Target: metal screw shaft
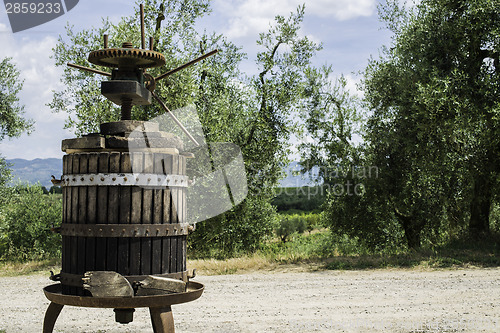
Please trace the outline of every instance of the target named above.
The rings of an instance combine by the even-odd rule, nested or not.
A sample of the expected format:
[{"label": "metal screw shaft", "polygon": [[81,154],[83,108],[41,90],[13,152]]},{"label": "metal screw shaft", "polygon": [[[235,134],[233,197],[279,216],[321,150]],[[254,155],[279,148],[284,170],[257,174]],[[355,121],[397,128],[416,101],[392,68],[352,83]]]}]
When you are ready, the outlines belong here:
[{"label": "metal screw shaft", "polygon": [[121,109],[121,120],[131,120],[131,119],[132,99],[127,98],[123,98],[122,100]]}]

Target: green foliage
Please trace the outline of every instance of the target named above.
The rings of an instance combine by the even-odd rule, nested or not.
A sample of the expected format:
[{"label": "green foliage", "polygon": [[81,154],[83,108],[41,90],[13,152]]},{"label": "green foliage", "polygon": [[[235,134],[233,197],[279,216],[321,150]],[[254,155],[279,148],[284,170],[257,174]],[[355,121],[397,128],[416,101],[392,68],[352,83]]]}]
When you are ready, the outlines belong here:
[{"label": "green foliage", "polygon": [[210,257],[222,259],[236,256],[255,251],[268,239],[276,223],[276,216],[275,211],[266,198],[252,196],[247,198],[244,202],[231,211],[225,213],[196,225],[196,231],[191,234],[188,238],[188,253],[191,258],[203,258]]},{"label": "green foliage", "polygon": [[286,243],[289,237],[290,236],[297,231],[297,225],[299,220],[300,219],[289,216],[283,216],[280,220],[279,224],[276,230],[276,235],[280,238],[283,243]]},{"label": "green foliage", "polygon": [[290,236],[291,236],[295,233],[299,234],[303,234],[306,230],[310,232],[311,231],[319,227],[319,219],[318,214],[314,214],[300,215],[299,214],[287,215],[281,214],[275,231],[276,235],[280,238],[283,243],[285,243],[290,240]]},{"label": "green foliage", "polygon": [[325,252],[326,247],[330,244],[330,236],[328,231],[323,231],[310,234],[297,234],[286,242],[278,241],[270,241],[263,244],[257,253],[266,257],[267,258],[280,263],[294,263],[306,261],[322,260],[331,256],[331,252]]},{"label": "green foliage", "polygon": [[51,186],[48,192],[51,194],[62,194],[62,187],[60,186]]},{"label": "green foliage", "polygon": [[313,213],[309,213],[301,216],[306,220],[306,230],[309,232],[314,231],[312,230],[323,228],[323,226],[321,222],[321,214]]},{"label": "green foliage", "polygon": [[[498,112],[499,63],[500,40],[498,28],[500,21],[497,11],[499,2],[483,0],[475,2],[426,0],[406,9],[397,1],[390,0],[380,7],[380,15],[394,35],[390,46],[383,49],[381,59],[370,59],[362,85],[365,95],[365,107],[369,109],[366,124],[362,129],[365,143],[357,147],[351,140],[359,117],[355,100],[350,99],[341,82],[332,88],[333,94],[325,94],[319,89],[312,89],[308,110],[307,128],[315,143],[303,145],[303,166],[307,170],[315,166],[320,166],[320,175],[330,187],[324,217],[334,237],[352,239],[370,251],[440,246],[461,233],[469,221],[469,230],[488,233],[492,205],[497,199],[500,151]],[[376,175],[360,176],[356,170],[377,169]],[[357,187],[361,193],[348,192]],[[327,77],[328,71],[324,70],[321,79]]]},{"label": "green foliage", "polygon": [[38,260],[52,257],[60,255],[61,245],[61,236],[50,231],[52,227],[60,222],[62,218],[62,200],[60,195],[44,194],[40,185],[19,185],[6,189],[9,193],[5,201],[0,207],[0,258],[12,260]]},{"label": "green foliage", "polygon": [[313,142],[305,142],[300,145],[302,172],[310,171],[314,167],[318,167],[318,180],[322,180],[326,186],[336,183],[339,176],[358,164],[359,155],[357,147],[353,140],[355,135],[359,133],[359,123],[362,118],[360,111],[360,101],[346,89],[347,82],[344,77],[337,78],[332,84],[330,77],[332,70],[329,66],[318,69],[312,69],[307,73],[308,83],[302,108],[306,121],[307,134],[313,138]]},{"label": "green foliage", "polygon": [[309,187],[305,187],[289,187],[285,188],[279,187],[275,189],[276,197],[272,200],[272,204],[276,207],[278,212],[282,213],[291,211],[294,212],[299,211],[320,213],[320,208],[326,197],[326,187],[322,186]]},{"label": "green foliage", "polygon": [[[6,138],[18,137],[26,130],[29,134],[33,128],[33,121],[22,117],[24,112],[24,106],[20,104],[18,95],[23,88],[23,82],[20,78],[20,73],[13,62],[11,58],[5,58],[0,61],[0,142]],[[5,188],[7,183],[11,180],[11,173],[10,166],[0,154],[0,207],[3,205],[8,195],[8,189]]]},{"label": "green foliage", "polygon": [[23,86],[23,82],[20,78],[20,74],[15,65],[11,62],[11,58],[5,58],[0,61],[0,142],[6,137],[18,137],[23,131],[31,131],[33,127],[33,121],[25,119],[22,116],[24,112],[24,106],[20,104],[18,95]]},{"label": "green foliage", "polygon": [[421,2],[411,10],[402,9],[396,1],[389,1],[381,9],[381,17],[388,22],[388,26],[394,33],[393,42],[380,60],[372,60],[367,68],[364,87],[368,103],[373,111],[367,130],[372,162],[380,167],[380,185],[399,223],[403,226],[410,247],[420,246],[420,234],[439,235],[448,225],[456,228],[464,225],[469,218],[470,232],[487,232],[489,228],[489,214],[498,176],[500,155],[498,133],[498,102],[496,96],[500,81],[498,61],[500,17],[496,14],[499,1],[483,1],[465,2],[428,0]]},{"label": "green foliage", "polygon": [[[0,156],[0,191],[4,191],[5,189],[6,184],[10,181],[12,177],[11,174],[11,169],[8,167],[12,166],[8,164],[4,158]],[[7,196],[2,192],[0,192],[0,206],[2,202],[1,200]]]}]

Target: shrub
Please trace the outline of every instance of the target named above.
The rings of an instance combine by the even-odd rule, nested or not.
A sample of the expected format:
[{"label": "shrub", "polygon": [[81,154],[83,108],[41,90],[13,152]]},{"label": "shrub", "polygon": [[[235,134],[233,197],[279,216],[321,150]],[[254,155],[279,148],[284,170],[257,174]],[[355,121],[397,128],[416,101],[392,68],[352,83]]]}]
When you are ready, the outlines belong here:
[{"label": "shrub", "polygon": [[62,218],[62,201],[60,195],[44,194],[41,186],[35,185],[19,185],[14,187],[5,189],[9,192],[2,206],[0,206],[0,258],[4,259],[19,260],[26,260],[43,259],[51,257],[59,256],[61,251],[61,237],[51,231],[51,227],[55,224],[59,224]]},{"label": "shrub", "polygon": [[271,236],[276,224],[276,213],[275,209],[266,198],[260,198],[256,196],[248,196],[244,201],[230,211],[205,221],[196,224],[196,230],[188,238],[188,255],[192,258],[205,258],[210,257],[220,259],[234,257],[242,254],[254,252]]},{"label": "shrub", "polygon": [[306,217],[305,219],[303,215],[293,214],[295,215],[282,215],[278,225],[276,229],[276,234],[284,243],[288,241],[290,236],[296,232],[300,234],[304,233],[308,228]]},{"label": "shrub", "polygon": [[279,224],[276,230],[276,235],[280,238],[283,243],[287,242],[288,239],[290,235],[291,235],[295,232],[296,228],[293,217],[287,216],[283,216],[279,222]]}]

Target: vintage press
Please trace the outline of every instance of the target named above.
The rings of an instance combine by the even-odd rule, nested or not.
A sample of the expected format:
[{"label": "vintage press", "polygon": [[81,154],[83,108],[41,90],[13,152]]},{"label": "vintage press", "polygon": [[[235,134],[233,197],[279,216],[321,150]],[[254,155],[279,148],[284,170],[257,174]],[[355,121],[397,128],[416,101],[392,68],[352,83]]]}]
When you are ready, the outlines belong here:
[{"label": "vintage press", "polygon": [[[153,50],[153,41],[150,37],[150,49],[145,49],[144,30],[144,12],[141,4],[141,32],[142,48],[136,49],[129,43],[123,43],[122,48],[108,48],[108,37],[104,35],[104,48],[90,53],[88,60],[94,64],[113,68],[112,74],[72,64],[67,65],[110,77],[110,81],[102,81],[101,92],[107,98],[121,106],[121,121],[101,124],[99,133],[90,134],[81,138],[63,140],[62,149],[66,154],[63,159],[63,175],[59,183],[63,190],[63,220],[59,230],[62,235],[62,271],[50,279],[61,282],[44,288],[45,295],[51,302],[46,312],[43,327],[43,333],[52,333],[56,320],[64,305],[83,307],[114,308],[117,323],[128,323],[132,321],[134,308],[149,307],[154,332],[174,332],[171,305],[192,301],[200,297],[204,288],[202,284],[189,280],[186,264],[186,237],[191,229],[186,220],[186,192],[189,181],[186,175],[186,159],[191,154],[183,152],[183,142],[175,135],[160,131],[157,123],[131,120],[132,105],[149,105],[154,97],[158,102],[196,145],[195,139],[170,112],[162,101],[154,92],[155,82],[217,52],[213,51],[155,78],[145,72],[147,68],[165,65],[165,56]],[[141,135],[130,136],[132,132]]]}]

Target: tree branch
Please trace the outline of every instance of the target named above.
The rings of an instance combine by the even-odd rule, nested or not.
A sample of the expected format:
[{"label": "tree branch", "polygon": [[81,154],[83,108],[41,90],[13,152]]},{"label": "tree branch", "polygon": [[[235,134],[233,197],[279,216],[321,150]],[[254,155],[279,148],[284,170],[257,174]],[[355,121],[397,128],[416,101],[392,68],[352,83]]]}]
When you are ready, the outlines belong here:
[{"label": "tree branch", "polygon": [[[267,107],[267,97],[265,89],[265,79],[264,81],[265,76],[273,66],[271,65],[263,70],[259,75],[259,79],[261,83],[262,87],[262,92],[261,103],[257,118],[262,115],[264,115],[265,111]],[[258,123],[258,121],[255,121],[251,129],[246,141],[245,146],[249,144],[253,139],[254,134]],[[273,60],[280,45],[283,43],[282,40],[278,40],[271,53],[270,59]]]}]

